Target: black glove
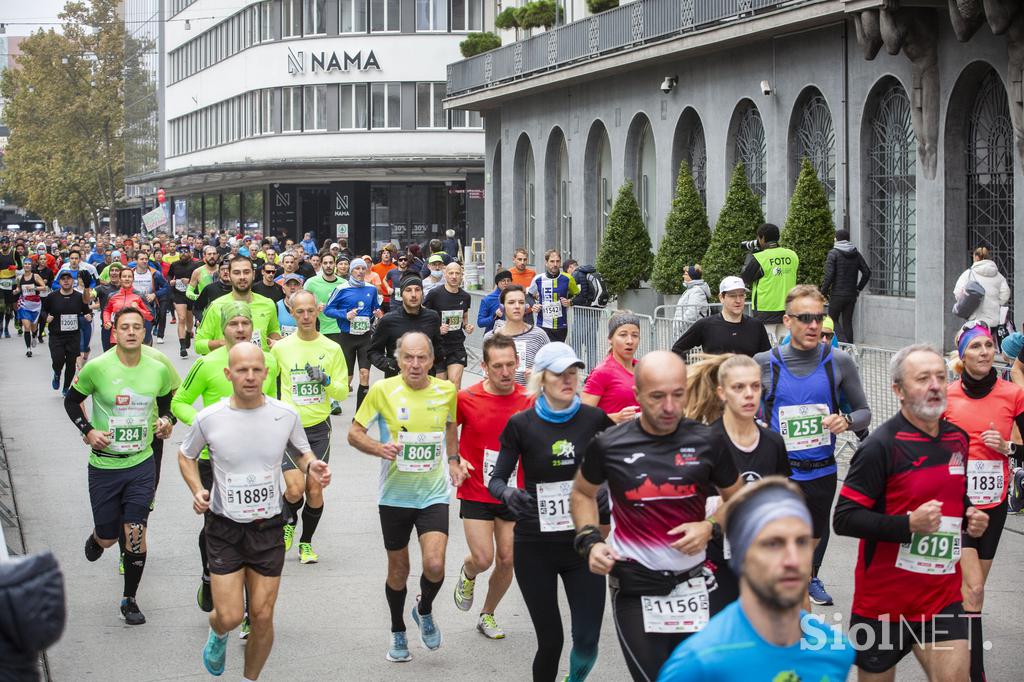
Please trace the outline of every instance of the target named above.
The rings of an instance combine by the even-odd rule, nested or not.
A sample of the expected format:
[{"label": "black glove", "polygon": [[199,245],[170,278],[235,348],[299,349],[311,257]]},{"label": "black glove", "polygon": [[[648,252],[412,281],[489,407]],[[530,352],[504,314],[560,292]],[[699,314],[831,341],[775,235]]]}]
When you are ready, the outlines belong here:
[{"label": "black glove", "polygon": [[537,504],[534,499],[527,491],[510,486],[502,493],[501,500],[517,519],[521,521],[529,520],[538,518],[538,513]]},{"label": "black glove", "polygon": [[318,383],[325,387],[330,385],[330,378],[322,368],[318,366],[313,366],[307,363],[304,368],[311,381]]}]

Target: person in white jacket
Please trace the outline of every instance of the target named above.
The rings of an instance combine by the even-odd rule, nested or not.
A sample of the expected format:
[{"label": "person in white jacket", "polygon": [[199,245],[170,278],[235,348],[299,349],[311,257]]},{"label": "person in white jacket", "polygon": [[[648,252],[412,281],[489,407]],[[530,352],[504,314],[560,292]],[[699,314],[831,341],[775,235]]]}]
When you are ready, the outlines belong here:
[{"label": "person in white jacket", "polygon": [[678,300],[674,316],[674,320],[688,325],[694,323],[698,319],[709,315],[709,307],[708,303],[711,299],[711,290],[703,279],[701,265],[688,265],[684,271],[684,280],[685,288]]},{"label": "person in white jacket", "polygon": [[973,257],[974,261],[970,268],[964,271],[957,280],[953,293],[955,299],[959,299],[968,283],[973,279],[982,285],[986,291],[985,296],[981,303],[969,319],[984,321],[993,329],[1003,323],[1000,309],[1009,302],[1011,291],[1005,278],[999,271],[997,265],[989,258],[989,250],[985,247],[979,247],[974,250]]}]

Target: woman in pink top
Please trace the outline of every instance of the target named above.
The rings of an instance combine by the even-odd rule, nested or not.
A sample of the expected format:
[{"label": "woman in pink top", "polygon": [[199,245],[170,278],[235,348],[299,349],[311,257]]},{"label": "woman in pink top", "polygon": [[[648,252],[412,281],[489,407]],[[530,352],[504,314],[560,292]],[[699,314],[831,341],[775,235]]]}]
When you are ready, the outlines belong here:
[{"label": "woman in pink top", "polygon": [[582,403],[599,407],[617,424],[636,417],[639,410],[634,391],[634,367],[637,362],[635,356],[640,340],[640,318],[629,311],[621,311],[614,314],[608,321],[610,350],[605,359],[587,376],[582,395]]}]

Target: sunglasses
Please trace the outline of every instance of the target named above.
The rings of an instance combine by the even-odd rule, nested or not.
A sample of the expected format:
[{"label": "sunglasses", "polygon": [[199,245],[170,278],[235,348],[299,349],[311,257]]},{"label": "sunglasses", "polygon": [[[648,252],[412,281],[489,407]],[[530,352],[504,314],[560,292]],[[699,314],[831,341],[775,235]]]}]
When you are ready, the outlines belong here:
[{"label": "sunglasses", "polygon": [[276,270],[272,269],[266,269],[262,272],[264,272],[264,274],[276,274]]},{"label": "sunglasses", "polygon": [[826,331],[822,333],[823,338],[830,340],[834,337],[834,333]]},{"label": "sunglasses", "polygon": [[403,257],[401,257],[396,260],[399,262],[407,262],[407,258]]},{"label": "sunglasses", "polygon": [[798,321],[802,324],[807,325],[811,324],[813,322],[821,323],[824,319],[826,315],[823,313],[813,314],[809,313],[793,314],[786,313],[789,317]]}]

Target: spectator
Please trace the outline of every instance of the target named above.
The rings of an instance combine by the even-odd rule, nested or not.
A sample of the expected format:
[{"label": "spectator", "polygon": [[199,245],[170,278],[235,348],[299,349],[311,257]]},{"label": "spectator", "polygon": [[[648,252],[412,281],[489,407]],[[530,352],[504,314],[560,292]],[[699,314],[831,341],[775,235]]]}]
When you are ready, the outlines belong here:
[{"label": "spectator", "polygon": [[495,289],[484,297],[481,301],[478,313],[477,326],[482,329],[485,334],[493,329],[496,320],[504,316],[500,303],[501,292],[505,290],[512,282],[511,273],[505,269],[494,275]]},{"label": "spectator", "polygon": [[311,232],[306,232],[302,241],[301,245],[308,257],[319,252],[317,248]]},{"label": "spectator", "polygon": [[775,224],[765,223],[757,228],[757,249],[750,253],[740,275],[747,286],[752,289],[752,305],[753,317],[764,325],[768,333],[776,339],[781,338],[787,331],[783,322],[785,311],[785,301],[789,292],[796,284],[799,261],[798,255],[794,251],[778,246],[780,230]]},{"label": "spectator", "polygon": [[956,283],[953,290],[954,299],[959,299],[968,283],[973,280],[982,285],[985,290],[985,297],[975,311],[968,319],[985,321],[993,331],[1004,322],[1000,309],[1008,304],[1011,294],[1010,289],[1005,278],[999,271],[997,266],[990,258],[989,250],[985,247],[979,247],[974,250],[973,257],[973,264],[961,274]]},{"label": "spectator", "polygon": [[836,231],[834,248],[827,255],[821,291],[829,299],[828,310],[836,325],[836,333],[840,342],[854,344],[853,319],[854,309],[860,292],[867,286],[871,275],[871,271],[863,256],[849,240],[849,232],[843,228]]},{"label": "spectator", "polygon": [[449,228],[446,232],[446,238],[443,243],[443,251],[449,255],[453,260],[461,260],[462,250],[462,246],[460,240],[456,239],[456,235],[455,230]]},{"label": "spectator", "polygon": [[746,289],[742,278],[731,276],[722,279],[719,285],[719,297],[722,307],[719,313],[698,320],[684,332],[672,347],[672,351],[686,359],[688,351],[699,346],[707,354],[733,353],[751,356],[771,349],[771,344],[765,327],[752,318],[744,314]]},{"label": "spectator", "polygon": [[678,300],[674,316],[674,320],[683,322],[688,325],[693,323],[700,318],[707,317],[709,313],[709,302],[711,298],[710,288],[702,278],[702,267],[698,264],[686,266],[683,275],[685,289]]}]

